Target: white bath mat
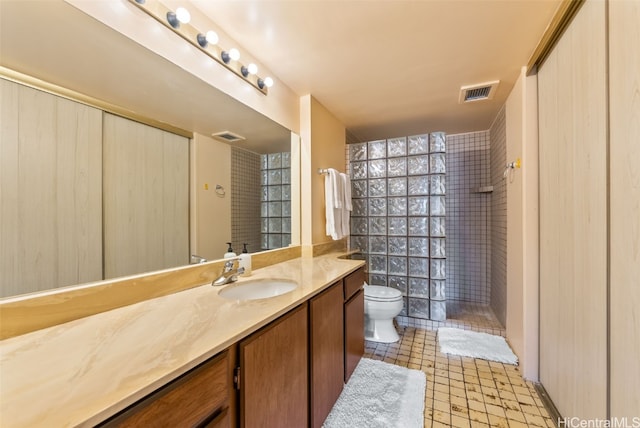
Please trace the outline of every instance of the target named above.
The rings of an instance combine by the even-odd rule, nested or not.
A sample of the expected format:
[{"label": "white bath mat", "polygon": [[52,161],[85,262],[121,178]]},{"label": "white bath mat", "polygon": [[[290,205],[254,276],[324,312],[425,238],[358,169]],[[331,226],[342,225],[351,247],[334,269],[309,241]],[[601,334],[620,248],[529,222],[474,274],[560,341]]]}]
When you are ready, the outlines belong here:
[{"label": "white bath mat", "polygon": [[424,421],[424,411],[426,376],[424,372],[406,368],[367,358],[362,358],[323,425],[324,428],[414,428],[422,428]]},{"label": "white bath mat", "polygon": [[438,340],[441,352],[445,353],[506,363],[516,365],[518,364],[517,356],[514,354],[504,338],[500,336],[454,328],[440,327],[438,330]]}]

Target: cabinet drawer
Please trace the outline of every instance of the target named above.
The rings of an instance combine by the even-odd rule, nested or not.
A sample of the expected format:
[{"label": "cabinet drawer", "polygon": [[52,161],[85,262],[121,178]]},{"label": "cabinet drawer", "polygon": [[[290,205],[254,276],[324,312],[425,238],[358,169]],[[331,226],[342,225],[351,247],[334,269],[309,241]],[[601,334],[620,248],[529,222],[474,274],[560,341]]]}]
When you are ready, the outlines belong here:
[{"label": "cabinet drawer", "polygon": [[344,300],[346,301],[350,299],[359,289],[361,289],[364,283],[364,268],[361,268],[356,271],[348,275],[344,280]]},{"label": "cabinet drawer", "polygon": [[117,427],[166,426],[166,427],[229,426],[228,408],[229,404],[229,381],[230,375],[228,350],[206,362],[147,397],[107,422],[101,426]]}]

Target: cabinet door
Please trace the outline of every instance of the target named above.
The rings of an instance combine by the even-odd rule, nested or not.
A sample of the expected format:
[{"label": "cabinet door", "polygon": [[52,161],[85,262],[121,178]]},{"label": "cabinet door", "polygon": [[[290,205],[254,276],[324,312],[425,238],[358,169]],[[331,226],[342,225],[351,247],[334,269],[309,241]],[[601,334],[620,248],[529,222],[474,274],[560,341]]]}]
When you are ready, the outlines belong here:
[{"label": "cabinet door", "polygon": [[240,415],[241,427],[306,427],[308,423],[308,317],[307,304],[305,303],[239,343],[240,361]]},{"label": "cabinet door", "polygon": [[205,427],[232,427],[233,406],[230,394],[232,380],[233,358],[234,352],[224,351],[223,353],[204,363],[173,382],[157,391],[105,423],[101,427]]},{"label": "cabinet door", "polygon": [[342,280],[310,300],[310,333],[311,353],[310,357],[311,413],[311,427],[321,427],[323,423],[339,396],[344,386],[344,342],[343,293]]},{"label": "cabinet door", "polygon": [[347,382],[364,353],[364,290],[360,289],[350,300],[345,303],[344,308],[344,313],[345,321],[344,326],[345,336],[344,369],[344,381]]}]

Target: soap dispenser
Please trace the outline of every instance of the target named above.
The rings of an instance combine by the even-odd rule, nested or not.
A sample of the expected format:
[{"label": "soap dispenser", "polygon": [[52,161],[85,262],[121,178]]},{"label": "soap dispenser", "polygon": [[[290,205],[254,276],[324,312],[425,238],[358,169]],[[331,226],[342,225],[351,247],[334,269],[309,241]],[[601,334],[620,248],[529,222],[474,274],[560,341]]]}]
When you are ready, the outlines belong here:
[{"label": "soap dispenser", "polygon": [[239,263],[239,268],[243,268],[244,266],[244,271],[243,276],[250,276],[252,272],[251,257],[251,256],[248,252],[247,247],[247,243],[244,243],[242,252],[239,257],[240,258]]},{"label": "soap dispenser", "polygon": [[232,243],[231,242],[227,242],[228,247],[227,251],[223,256],[225,259],[228,258],[236,257],[238,255],[233,251],[232,247]]}]

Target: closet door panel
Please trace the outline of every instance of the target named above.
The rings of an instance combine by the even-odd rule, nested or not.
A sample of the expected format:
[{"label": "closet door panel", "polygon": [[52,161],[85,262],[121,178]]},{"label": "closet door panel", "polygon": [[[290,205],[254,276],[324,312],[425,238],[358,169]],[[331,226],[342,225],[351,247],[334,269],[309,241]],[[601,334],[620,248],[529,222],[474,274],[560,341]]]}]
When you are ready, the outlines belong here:
[{"label": "closet door panel", "polygon": [[605,2],[587,0],[539,71],[540,215],[540,380],[563,416],[589,419],[606,417],[607,289],[607,131]]},{"label": "closet door panel", "polygon": [[105,113],[104,118],[104,194],[105,216],[104,228],[105,246],[105,279],[183,265],[189,262],[188,219],[188,139],[146,125]]},{"label": "closet door panel", "polygon": [[2,238],[0,242],[0,289],[4,296],[21,294],[102,279],[102,201],[101,197],[102,157],[101,141],[102,113],[94,108],[2,79],[0,80],[2,95],[0,154],[0,225]]},{"label": "closet door panel", "polygon": [[610,318],[610,365],[611,417],[639,417],[640,405],[640,365],[637,360],[640,353],[640,164],[640,26],[640,1],[609,1],[610,125]]}]

